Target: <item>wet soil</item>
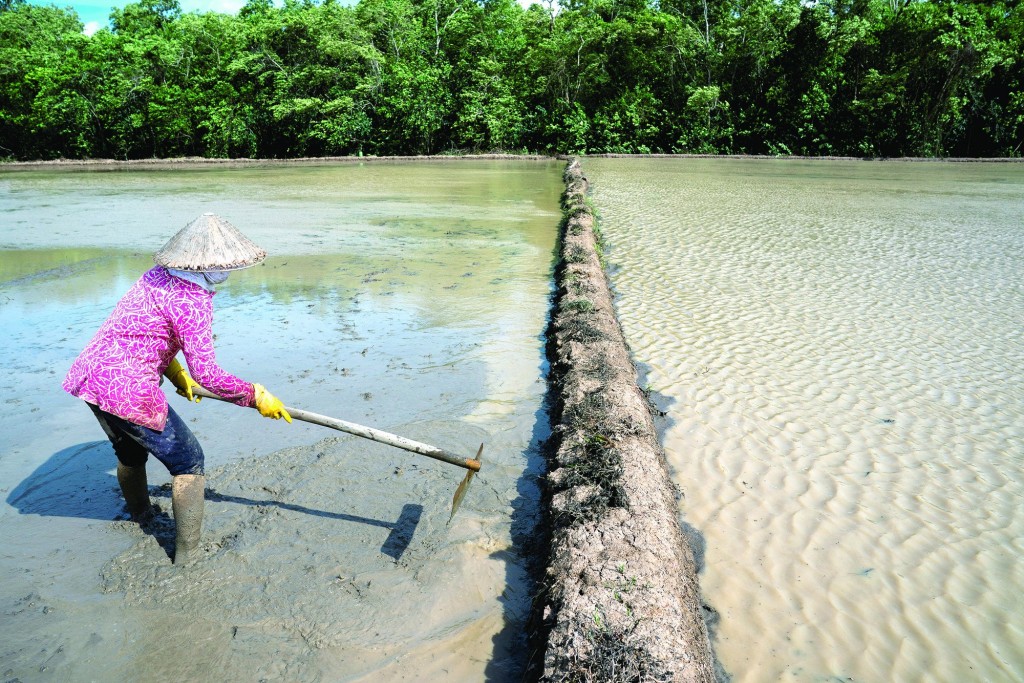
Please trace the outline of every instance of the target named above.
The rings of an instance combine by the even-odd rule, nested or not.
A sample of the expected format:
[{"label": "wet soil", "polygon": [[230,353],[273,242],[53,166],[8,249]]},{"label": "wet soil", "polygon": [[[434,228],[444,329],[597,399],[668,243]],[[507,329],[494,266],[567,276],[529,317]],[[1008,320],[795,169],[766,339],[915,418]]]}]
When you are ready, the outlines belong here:
[{"label": "wet soil", "polygon": [[[1,358],[0,469],[0,680],[241,681],[520,680],[525,658],[525,626],[531,602],[527,543],[537,524],[543,461],[537,445],[547,436],[543,350],[561,164],[485,160],[462,163],[287,164],[264,168],[118,169],[117,173],[51,169],[0,175],[0,207],[14,228],[0,238],[0,322],[15,353]],[[165,391],[207,452],[208,496],[199,563],[181,568],[170,564],[172,526],[166,472],[156,461],[148,467],[151,498],[163,511],[146,530],[127,522],[113,473],[115,457],[88,409],[59,390],[62,374],[131,283],[151,265],[151,255],[196,207],[212,204],[272,253],[265,265],[233,275],[216,295],[214,328],[219,362],[226,370],[264,384],[287,404],[382,429],[469,457],[485,442],[484,467],[449,526],[451,499],[466,470],[312,425],[262,419],[255,411],[207,400],[195,406]]]},{"label": "wet soil", "polygon": [[[286,679],[315,681],[329,658],[346,661],[342,672],[347,679],[387,669],[387,660],[415,659],[418,645],[448,633],[456,641],[466,638],[458,626],[475,611],[478,563],[450,561],[466,553],[484,557],[500,549],[464,527],[449,528],[447,510],[438,493],[454,490],[454,474],[397,455],[382,446],[344,437],[325,439],[313,445],[281,450],[254,462],[230,464],[210,471],[207,483],[207,520],[197,562],[182,569],[167,563],[173,548],[174,524],[165,511],[143,528],[126,521],[114,525],[135,542],[101,569],[102,591],[121,595],[126,608],[174,614],[178,619],[206,623],[220,646],[200,648],[184,660],[163,660],[169,675],[184,664],[200,678],[213,667],[226,673],[226,680]],[[154,487],[152,502],[169,511],[169,486]],[[460,447],[485,439],[485,431],[463,430]],[[380,499],[368,513],[361,499],[372,489]],[[436,590],[441,581],[468,587],[465,592]],[[396,624],[390,611],[397,603],[403,606],[404,618]],[[439,436],[425,424],[416,426],[427,438]],[[501,563],[484,561],[484,569],[498,570]]]}]

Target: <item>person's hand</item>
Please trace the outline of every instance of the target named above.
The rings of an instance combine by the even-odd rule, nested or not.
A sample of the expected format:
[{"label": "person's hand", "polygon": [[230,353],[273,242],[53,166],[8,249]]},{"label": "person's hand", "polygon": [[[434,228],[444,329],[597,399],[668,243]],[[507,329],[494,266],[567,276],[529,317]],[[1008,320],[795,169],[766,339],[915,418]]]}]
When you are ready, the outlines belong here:
[{"label": "person's hand", "polygon": [[274,419],[279,419],[283,417],[290,424],[292,421],[291,417],[280,400],[275,397],[260,384],[253,384],[255,396],[256,407],[262,416]]},{"label": "person's hand", "polygon": [[175,386],[177,394],[197,403],[201,401],[202,397],[193,395],[192,388],[201,386],[193,380],[188,373],[175,358],[171,362],[168,366],[164,374]]}]

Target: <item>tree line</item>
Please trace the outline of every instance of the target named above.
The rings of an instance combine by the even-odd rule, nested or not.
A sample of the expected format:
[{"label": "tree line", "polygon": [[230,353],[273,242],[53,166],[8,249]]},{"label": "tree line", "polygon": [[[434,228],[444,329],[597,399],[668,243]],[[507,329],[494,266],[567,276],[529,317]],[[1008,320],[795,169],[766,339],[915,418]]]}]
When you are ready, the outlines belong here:
[{"label": "tree line", "polygon": [[145,0],[111,11],[111,26],[88,36],[73,9],[0,0],[0,159],[203,157],[289,158],[298,156],[428,154],[489,151],[559,153],[720,153],[879,156],[1020,156],[1024,150],[1024,14],[1017,0],[571,0],[542,2],[525,9],[513,0],[360,0],[350,7],[331,0],[250,0],[236,15],[182,12],[178,0]]}]

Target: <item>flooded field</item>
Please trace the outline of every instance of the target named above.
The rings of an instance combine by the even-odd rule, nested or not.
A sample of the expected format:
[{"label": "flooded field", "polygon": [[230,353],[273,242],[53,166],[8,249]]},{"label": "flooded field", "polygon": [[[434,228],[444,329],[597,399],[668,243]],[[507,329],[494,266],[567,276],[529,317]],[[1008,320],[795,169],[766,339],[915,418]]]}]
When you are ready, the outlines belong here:
[{"label": "flooded field", "polygon": [[[539,443],[546,435],[543,345],[563,162],[471,161],[141,170],[0,172],[0,326],[5,332],[0,420],[0,656],[4,680],[323,680],[518,680],[524,663],[523,625],[530,604],[523,547],[537,520]],[[468,456],[484,442],[484,467],[449,527],[450,499],[465,470],[311,425],[264,420],[254,411],[208,400],[191,406],[165,386],[170,402],[195,431],[207,454],[208,494],[201,563],[178,571],[168,562],[169,476],[158,462],[148,464],[152,497],[164,511],[152,536],[124,521],[111,448],[85,405],[60,391],[63,374],[129,286],[151,265],[151,254],[188,221],[208,210],[225,217],[271,254],[263,266],[233,274],[216,295],[214,328],[220,366],[249,381],[260,382],[289,405],[384,429]]]},{"label": "flooded field", "polygon": [[644,159],[587,159],[584,164],[602,220],[622,325],[652,389],[662,395],[668,421],[663,441],[684,496],[681,511],[702,536],[705,599],[718,611],[716,653],[735,681],[1017,681],[1024,677],[1024,565],[1024,345],[1020,340],[1024,308],[1024,165]]}]

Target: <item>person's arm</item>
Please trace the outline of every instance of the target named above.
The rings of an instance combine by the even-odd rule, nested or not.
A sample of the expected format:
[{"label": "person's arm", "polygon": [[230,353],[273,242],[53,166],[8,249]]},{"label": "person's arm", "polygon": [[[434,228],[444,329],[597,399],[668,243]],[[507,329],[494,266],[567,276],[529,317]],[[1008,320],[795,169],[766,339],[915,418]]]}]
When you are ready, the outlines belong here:
[{"label": "person's arm", "polygon": [[181,349],[193,380],[210,391],[239,405],[247,407],[255,405],[253,385],[221,369],[216,361],[212,331],[212,297],[204,293],[193,294],[187,293],[171,303],[169,312],[176,340]]},{"label": "person's arm", "polygon": [[212,296],[200,292],[171,306],[171,317],[177,339],[195,382],[221,397],[246,407],[256,407],[263,416],[275,419],[283,418],[292,422],[282,403],[261,385],[246,382],[220,368],[216,361],[212,331]]}]

